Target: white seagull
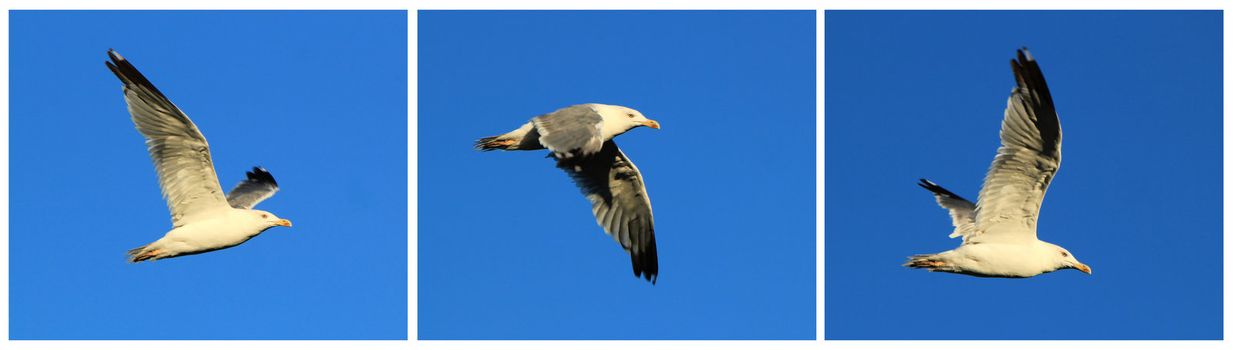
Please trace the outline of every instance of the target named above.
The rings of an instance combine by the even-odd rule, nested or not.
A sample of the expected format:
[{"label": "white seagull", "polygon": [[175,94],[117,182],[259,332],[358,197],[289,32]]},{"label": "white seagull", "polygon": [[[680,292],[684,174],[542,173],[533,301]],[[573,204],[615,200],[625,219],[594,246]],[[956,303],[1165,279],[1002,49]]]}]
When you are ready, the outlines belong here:
[{"label": "white seagull", "polygon": [[503,135],[483,138],[477,141],[475,147],[479,150],[529,150],[548,149],[557,161],[557,166],[569,174],[592,205],[592,211],[599,225],[630,254],[635,276],[642,277],[654,284],[657,280],[658,264],[651,205],[639,170],[627,156],[620,150],[612,139],[636,127],[643,126],[659,129],[658,122],[648,119],[636,110],[620,106],[600,104],[581,104],[560,109],[551,113],[535,117],[521,127]]},{"label": "white seagull", "polygon": [[278,187],[272,175],[263,168],[256,167],[225,197],[214,169],[206,139],[189,118],[167,98],[129,62],[113,50],[108,50],[111,61],[105,63],[123,84],[124,95],[135,126],[144,137],[158,176],[162,193],[172,215],[173,229],[154,242],[128,251],[130,263],[203,253],[239,245],[273,226],[292,226],[291,222],[264,211],[250,209],[260,202],[274,195]]},{"label": "white seagull", "polygon": [[933,193],[939,205],[950,211],[955,229],[950,237],[964,237],[960,247],[942,253],[911,256],[904,266],[916,268],[986,277],[1026,278],[1061,269],[1075,269],[1091,275],[1091,269],[1062,247],[1037,239],[1037,218],[1044,195],[1061,162],[1061,127],[1046,82],[1038,65],[1026,49],[1020,49],[1011,64],[1017,83],[1008,101],[1000,134],[1001,146],[986,176],[976,204],[969,201],[925,179],[921,179],[919,185]]}]

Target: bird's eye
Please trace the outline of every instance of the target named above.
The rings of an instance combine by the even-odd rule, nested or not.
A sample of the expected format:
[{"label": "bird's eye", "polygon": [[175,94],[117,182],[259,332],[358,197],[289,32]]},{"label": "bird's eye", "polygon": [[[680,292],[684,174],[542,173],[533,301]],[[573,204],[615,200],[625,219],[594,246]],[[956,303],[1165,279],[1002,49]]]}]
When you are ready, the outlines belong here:
[{"label": "bird's eye", "polygon": [[635,118],[635,115],[632,113],[627,113],[627,116],[630,118]]},{"label": "bird's eye", "polygon": [[1064,257],[1069,257],[1069,254],[1068,253],[1063,251],[1062,253],[1061,251],[1061,255]]},{"label": "bird's eye", "polygon": [[264,218],[268,218],[268,214],[262,214],[261,217]]}]

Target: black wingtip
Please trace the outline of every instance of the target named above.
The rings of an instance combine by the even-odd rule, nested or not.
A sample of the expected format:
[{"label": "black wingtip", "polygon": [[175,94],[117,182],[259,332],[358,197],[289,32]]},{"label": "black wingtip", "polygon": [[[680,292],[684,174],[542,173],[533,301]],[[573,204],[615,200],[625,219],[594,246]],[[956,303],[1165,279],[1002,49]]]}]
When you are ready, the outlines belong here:
[{"label": "black wingtip", "polygon": [[1016,59],[1011,59],[1011,68],[1016,80],[1017,88],[1016,93],[1023,95],[1026,102],[1035,114],[1034,122],[1041,134],[1041,138],[1045,140],[1046,149],[1040,151],[1044,154],[1052,154],[1057,151],[1054,144],[1060,141],[1060,126],[1049,88],[1039,64],[1035,60],[1026,47],[1017,50]]},{"label": "black wingtip", "polygon": [[1034,62],[1035,60],[1026,46],[1017,49],[1017,55],[1020,61],[1027,62]]},{"label": "black wingtip", "polygon": [[109,49],[108,54],[111,62],[106,62],[108,67],[126,86],[133,85],[144,87],[157,96],[166,100],[166,96],[158,89],[141,73],[134,66],[116,51],[113,49]]},{"label": "black wingtip", "polygon": [[[126,76],[125,72],[120,69],[122,64],[127,62],[118,52],[113,49],[109,48],[107,53],[109,60],[104,62],[112,71],[118,77],[126,83],[130,83]],[[131,67],[131,63],[129,66]]]},{"label": "black wingtip", "polygon": [[636,269],[634,273],[636,278],[642,278],[646,280],[656,286],[658,275],[657,273],[645,272]]},{"label": "black wingtip", "polygon": [[658,263],[657,246],[652,233],[650,240],[646,246],[645,250],[639,253],[630,250],[631,259],[635,276],[643,278],[655,285],[658,278]]},{"label": "black wingtip", "polygon": [[944,188],[939,185],[928,180],[923,178],[922,177],[917,185],[929,191],[934,194],[958,199],[967,201],[964,198]]},{"label": "black wingtip", "polygon": [[246,172],[247,179],[254,182],[263,183],[268,183],[273,185],[277,187],[278,185],[271,173],[270,174],[267,170],[260,166],[256,166],[252,168],[252,171]]},{"label": "black wingtip", "polygon": [[1038,65],[1031,54],[1025,46],[1017,50],[1015,58],[1010,61],[1012,70],[1020,87],[1039,91],[1043,94],[1047,95],[1048,91],[1043,75]]}]

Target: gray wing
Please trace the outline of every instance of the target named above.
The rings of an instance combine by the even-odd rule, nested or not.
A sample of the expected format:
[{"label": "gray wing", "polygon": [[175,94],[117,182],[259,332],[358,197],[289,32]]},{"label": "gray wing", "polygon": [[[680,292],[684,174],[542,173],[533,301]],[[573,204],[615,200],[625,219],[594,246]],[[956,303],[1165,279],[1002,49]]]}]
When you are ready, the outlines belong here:
[{"label": "gray wing", "polygon": [[252,171],[246,172],[246,180],[242,181],[233,188],[227,195],[226,199],[231,207],[241,209],[251,209],[262,201],[271,197],[279,190],[278,185],[272,175],[262,167],[254,167]]},{"label": "gray wing", "polygon": [[144,136],[160,182],[160,186],[172,216],[173,225],[178,228],[198,215],[227,208],[227,203],[223,196],[223,192],[215,173],[206,139],[188,117],[166,97],[130,63],[112,49],[107,52],[111,60],[105,64],[124,84],[123,90],[130,114],[137,129]]},{"label": "gray wing", "polygon": [[539,143],[553,152],[555,157],[564,159],[579,156],[587,156],[600,151],[604,142],[600,130],[603,123],[602,117],[593,109],[585,105],[576,105],[561,109],[545,115],[538,116],[532,119],[535,128],[539,135]]},{"label": "gray wing", "polygon": [[1038,65],[1024,48],[1018,51],[1018,58],[1010,63],[1018,84],[1009,98],[1000,135],[1002,144],[987,174],[978,199],[976,214],[977,228],[983,233],[1002,235],[1010,239],[1036,239],[1036,226],[1038,213],[1045,193],[1060,164],[1062,135],[1059,120],[1043,75]]},{"label": "gray wing", "polygon": [[569,174],[586,197],[592,204],[592,210],[598,224],[630,254],[635,275],[655,283],[658,275],[658,263],[651,204],[640,173],[636,167],[623,153],[612,140],[603,143],[599,152],[590,157],[558,158],[557,166]]},{"label": "gray wing", "polygon": [[966,237],[975,231],[975,204],[928,180],[924,179],[920,179],[919,186],[928,190],[933,193],[938,204],[943,208],[948,210],[953,222],[955,229],[949,236],[951,238],[962,236]]}]

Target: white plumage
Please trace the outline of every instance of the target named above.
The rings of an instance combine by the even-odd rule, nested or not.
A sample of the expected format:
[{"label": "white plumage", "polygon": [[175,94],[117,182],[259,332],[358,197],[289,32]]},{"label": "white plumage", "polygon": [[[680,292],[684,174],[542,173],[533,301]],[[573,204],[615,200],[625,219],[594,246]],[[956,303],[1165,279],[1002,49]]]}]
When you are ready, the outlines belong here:
[{"label": "white plumage", "polygon": [[1060,166],[1061,156],[1061,128],[1049,91],[1038,65],[1024,48],[1018,51],[1018,59],[1010,61],[1017,85],[1008,101],[1000,135],[1002,144],[987,174],[976,204],[972,203],[932,182],[921,178],[919,185],[933,193],[939,205],[949,211],[955,228],[950,237],[964,237],[960,247],[943,253],[912,256],[904,266],[986,277],[1029,277],[1062,269],[1076,269],[1090,274],[1092,269],[1078,261],[1067,249],[1037,239],[1037,218],[1046,190]]},{"label": "white plumage", "polygon": [[144,137],[158,176],[161,189],[171,213],[173,229],[154,242],[128,251],[130,261],[135,262],[195,254],[231,247],[242,243],[273,226],[291,226],[291,222],[264,211],[250,209],[259,202],[273,195],[279,189],[271,174],[259,166],[247,173],[247,179],[235,187],[231,193],[224,195],[215,172],[206,139],[188,117],[165,96],[129,62],[112,49],[108,53],[111,60],[105,64],[122,82],[126,102],[136,128]]}]

